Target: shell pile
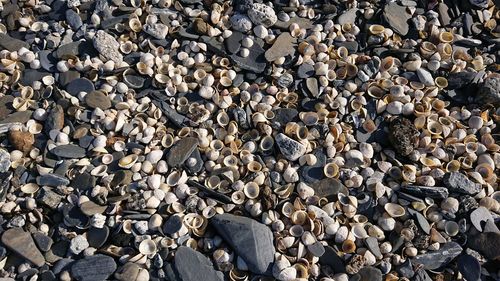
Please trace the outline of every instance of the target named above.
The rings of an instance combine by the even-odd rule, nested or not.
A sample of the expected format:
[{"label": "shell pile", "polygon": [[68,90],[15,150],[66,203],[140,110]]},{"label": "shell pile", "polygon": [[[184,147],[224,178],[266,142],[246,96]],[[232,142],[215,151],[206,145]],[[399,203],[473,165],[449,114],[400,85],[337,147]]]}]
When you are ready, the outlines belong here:
[{"label": "shell pile", "polygon": [[500,280],[500,254],[499,125],[500,117],[500,3],[495,0],[300,1],[222,0],[30,0],[0,2],[0,280],[184,280],[321,280],[325,281],[370,280]]}]

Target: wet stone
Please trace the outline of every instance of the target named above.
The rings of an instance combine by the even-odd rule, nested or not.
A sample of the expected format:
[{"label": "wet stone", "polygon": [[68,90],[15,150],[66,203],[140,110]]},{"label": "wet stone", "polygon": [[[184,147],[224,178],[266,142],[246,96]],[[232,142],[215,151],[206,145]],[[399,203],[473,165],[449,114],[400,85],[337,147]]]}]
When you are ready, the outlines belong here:
[{"label": "wet stone", "polygon": [[30,234],[30,233],[24,231],[20,228],[11,228],[3,233],[1,239],[2,243],[8,248],[17,254],[35,265],[39,267],[45,264],[45,260],[43,256],[36,246],[34,241]]},{"label": "wet stone", "polygon": [[73,158],[71,159],[78,158],[82,158],[86,156],[86,150],[76,145],[70,144],[66,144],[68,145],[62,145],[58,146],[51,150],[51,153],[57,156],[64,158]]},{"label": "wet stone", "polygon": [[455,192],[470,195],[474,195],[481,191],[481,186],[471,181],[468,177],[463,174],[459,172],[452,172],[444,175],[443,182],[450,192]]},{"label": "wet stone", "polygon": [[85,101],[88,106],[92,108],[98,108],[104,110],[108,109],[112,106],[111,101],[108,96],[106,96],[103,92],[99,91],[92,91],[85,96]]},{"label": "wet stone", "polygon": [[81,281],[90,281],[105,280],[116,270],[117,266],[115,261],[111,257],[100,254],[86,257],[85,258],[78,260],[72,265],[71,270],[71,274],[76,280]]},{"label": "wet stone", "polygon": [[275,251],[273,243],[273,235],[270,229],[266,226],[250,218],[237,216],[229,214],[218,214],[211,219],[210,223],[218,233],[231,247],[236,253],[240,257],[245,261],[248,266],[249,270],[257,274],[261,274],[270,273],[274,259],[274,255]]},{"label": "wet stone", "polygon": [[192,137],[188,137],[183,139],[174,144],[174,145],[169,151],[167,155],[167,162],[170,167],[176,167],[182,165],[189,157],[198,146],[198,140]]},{"label": "wet stone", "polygon": [[426,253],[417,256],[412,260],[415,265],[419,264],[423,265],[424,269],[432,270],[440,268],[447,265],[461,253],[463,249],[460,245],[454,242],[448,242],[448,243],[441,245],[440,249],[435,251],[430,251]]}]

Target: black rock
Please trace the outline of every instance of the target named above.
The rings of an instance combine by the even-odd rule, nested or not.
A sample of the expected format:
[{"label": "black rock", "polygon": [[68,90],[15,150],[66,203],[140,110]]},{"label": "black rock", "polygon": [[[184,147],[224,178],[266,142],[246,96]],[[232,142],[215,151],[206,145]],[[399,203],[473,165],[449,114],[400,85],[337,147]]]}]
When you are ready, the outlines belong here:
[{"label": "black rock", "polygon": [[23,47],[28,48],[29,48],[29,44],[26,42],[12,37],[7,34],[3,33],[0,33],[0,48],[5,49],[11,52],[16,51],[17,51]]},{"label": "black rock", "polygon": [[346,271],[345,265],[342,259],[337,255],[337,251],[332,248],[332,247],[328,246],[326,247],[325,248],[325,253],[319,258],[319,262],[321,265],[328,266],[336,273],[345,273]]},{"label": "black rock", "polygon": [[81,158],[85,157],[86,153],[85,149],[82,148],[76,145],[70,144],[66,144],[68,145],[62,145],[58,146],[51,150],[51,153],[57,156],[64,158]]},{"label": "black rock", "polygon": [[[84,173],[78,174],[74,177],[71,183],[71,186],[80,190],[87,190],[93,188],[96,184],[96,178],[89,173],[85,172]],[[113,180],[115,179],[114,177]]]},{"label": "black rock", "polygon": [[241,40],[242,40],[244,36],[243,33],[237,31],[233,31],[233,33],[227,38],[224,41],[226,48],[231,54],[235,54],[236,53],[240,50],[241,46]]},{"label": "black rock", "polygon": [[485,79],[484,83],[482,84],[476,97],[476,102],[480,103],[481,104],[486,104],[490,103],[496,106],[500,106],[500,78],[496,77],[490,77]]},{"label": "black rock", "polygon": [[224,275],[220,272],[215,270],[213,264],[211,260],[201,253],[196,251],[189,247],[183,246],[180,246],[175,253],[174,260],[174,280],[183,281],[205,280],[222,281],[224,280]]},{"label": "black rock", "polygon": [[406,186],[402,186],[401,190],[399,191],[413,195],[420,198],[424,198],[427,197],[435,199],[443,199],[447,198],[449,194],[447,189],[444,187],[431,187],[412,185],[408,185]]},{"label": "black rock", "polygon": [[89,243],[90,246],[98,249],[99,248],[103,246],[107,240],[109,236],[109,229],[107,226],[103,226],[103,228],[97,228],[93,227],[88,230],[87,235],[87,239]]},{"label": "black rock", "polygon": [[442,267],[447,265],[461,253],[463,249],[460,245],[455,242],[449,242],[442,245],[439,250],[426,252],[427,253],[416,256],[412,261],[415,264],[421,264],[424,269],[434,270]]},{"label": "black rock", "polygon": [[468,177],[463,174],[459,172],[452,172],[444,175],[443,182],[448,189],[452,192],[455,192],[470,195],[474,195],[481,191],[481,186],[471,181]]},{"label": "black rock", "polygon": [[380,270],[380,269],[370,266],[365,266],[358,271],[357,275],[361,277],[360,278],[359,281],[382,281],[382,273]]},{"label": "black rock", "polygon": [[198,142],[197,138],[191,137],[187,137],[175,143],[173,147],[169,151],[167,155],[167,162],[170,167],[177,167],[183,164],[190,156],[198,146]]},{"label": "black rock", "polygon": [[255,43],[249,48],[249,55],[245,58],[240,56],[237,54],[232,54],[230,57],[237,66],[242,69],[250,71],[256,73],[260,73],[264,72],[265,68],[266,68],[267,62],[264,56],[264,49],[260,45]]},{"label": "black rock", "polygon": [[460,256],[457,261],[458,268],[463,277],[468,281],[479,281],[481,276],[481,266],[478,260],[474,257],[470,255],[465,254],[465,255]]},{"label": "black rock", "polygon": [[64,185],[68,185],[70,182],[67,178],[56,174],[44,174],[46,175],[39,176],[37,179],[37,183],[40,185],[44,185],[52,187],[55,187]]},{"label": "black rock", "polygon": [[298,113],[297,109],[291,108],[279,108],[272,110],[275,114],[275,119],[274,117],[273,122],[277,122],[281,125],[283,126],[292,121],[296,119],[298,115]]},{"label": "black rock", "polygon": [[210,224],[215,228],[218,233],[231,247],[236,253],[240,257],[246,262],[250,271],[257,274],[270,274],[274,258],[275,249],[273,243],[273,236],[271,230],[266,226],[250,218],[237,216],[229,214],[219,214],[210,219]]},{"label": "black rock", "polygon": [[116,263],[113,258],[100,254],[96,254],[98,255],[88,256],[82,259],[78,260],[72,265],[71,270],[71,274],[76,280],[81,281],[96,281],[105,280],[115,271],[117,267]]}]

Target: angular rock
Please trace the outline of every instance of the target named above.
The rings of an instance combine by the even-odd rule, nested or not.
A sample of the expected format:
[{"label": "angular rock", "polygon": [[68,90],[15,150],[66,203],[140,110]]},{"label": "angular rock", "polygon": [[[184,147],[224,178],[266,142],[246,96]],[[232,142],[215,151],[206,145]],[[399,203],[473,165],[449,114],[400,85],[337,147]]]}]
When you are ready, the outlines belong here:
[{"label": "angular rock", "polygon": [[260,3],[254,3],[251,9],[247,11],[247,13],[252,22],[256,25],[262,25],[266,27],[269,27],[275,24],[277,20],[277,17],[275,12],[273,8],[264,4]]},{"label": "angular rock", "polygon": [[4,173],[8,171],[10,167],[11,163],[10,159],[10,155],[6,150],[2,149],[0,149],[0,173]]},{"label": "angular rock", "polygon": [[66,144],[68,145],[61,145],[54,148],[50,151],[53,154],[60,157],[65,158],[82,158],[86,156],[86,150],[76,145],[70,144]]},{"label": "angular rock", "polygon": [[177,250],[174,257],[174,267],[176,276],[176,280],[181,281],[207,280],[220,281],[224,281],[224,275],[220,272],[215,270],[211,261],[211,260],[201,253],[192,249],[192,248],[184,246],[180,246]]},{"label": "angular rock", "polygon": [[283,126],[295,119],[298,115],[298,113],[297,109],[291,108],[276,108],[278,109],[273,109],[274,114],[275,112],[275,117],[272,122],[276,122]]},{"label": "angular rock", "polygon": [[418,255],[411,261],[415,264],[422,264],[424,269],[433,270],[447,265],[461,253],[463,249],[458,243],[454,242],[448,242],[448,243],[441,245],[440,249],[436,251],[430,251],[424,254]]},{"label": "angular rock", "polygon": [[181,140],[174,144],[174,145],[169,151],[167,155],[167,162],[170,167],[177,167],[183,164],[189,157],[198,146],[198,140],[193,137],[188,137]]},{"label": "angular rock", "polygon": [[94,48],[90,42],[83,40],[79,40],[81,41],[77,41],[69,43],[59,46],[55,52],[54,51],[54,56],[59,59],[65,59],[72,56],[78,56],[86,52],[89,52],[89,50],[93,50]]},{"label": "angular rock", "polygon": [[149,278],[145,279],[145,278],[146,273],[148,278],[149,277],[149,273],[148,273],[147,269],[142,268],[138,265],[136,263],[128,262],[126,264],[121,267],[115,272],[114,276],[117,280],[122,281],[142,281],[149,280]]},{"label": "angular rock", "polygon": [[400,276],[402,276],[406,278],[411,278],[413,277],[415,273],[410,259],[407,259],[403,264],[399,265],[396,269]]},{"label": "angular rock", "polygon": [[405,7],[399,5],[395,2],[390,2],[385,5],[383,15],[385,21],[389,23],[393,30],[403,36],[407,34],[409,30],[409,26],[407,22],[410,16],[407,12]]},{"label": "angular rock", "polygon": [[276,143],[284,157],[291,161],[293,161],[297,160],[300,156],[304,155],[306,151],[306,147],[302,144],[294,140],[282,133],[279,133],[275,138]]},{"label": "angular rock", "polygon": [[[84,173],[78,174],[74,177],[71,183],[71,186],[80,190],[85,190],[90,189],[94,187],[96,183],[96,178],[89,173],[85,172]],[[112,185],[110,186],[114,187],[117,185]],[[112,184],[114,180],[114,176],[113,179]]]},{"label": "angular rock", "polygon": [[45,260],[39,249],[37,248],[33,239],[29,233],[20,228],[11,228],[4,232],[1,239],[2,243],[8,248],[17,254],[35,265],[39,267],[43,266],[45,264]]},{"label": "angular rock", "polygon": [[37,183],[40,185],[44,185],[52,187],[55,187],[64,185],[68,185],[70,182],[67,178],[56,174],[44,174],[46,175],[39,176],[37,179]]},{"label": "angular rock", "polygon": [[95,35],[93,41],[94,46],[99,53],[105,58],[109,60],[112,60],[116,63],[120,63],[123,61],[123,57],[119,50],[120,45],[115,38],[111,35],[102,30],[98,30]]},{"label": "angular rock", "polygon": [[463,174],[459,172],[452,172],[444,175],[443,182],[450,192],[455,192],[470,195],[475,195],[481,191],[481,186],[471,181],[468,177]]},{"label": "angular rock", "polygon": [[480,103],[481,104],[486,104],[490,103],[496,106],[500,106],[500,78],[498,77],[490,77],[485,79],[484,83],[482,84],[476,97],[476,102]]},{"label": "angular rock", "polygon": [[12,37],[5,33],[0,33],[0,48],[5,49],[11,52],[16,51],[17,51],[23,47],[28,48],[29,48],[29,44],[26,42]]},{"label": "angular rock", "polygon": [[347,189],[342,183],[340,180],[333,178],[326,178],[321,180],[314,183],[310,184],[310,187],[314,189],[315,193],[315,195],[321,197],[319,198],[325,197],[329,199],[333,199],[338,195],[336,194],[342,193],[347,195],[349,193]]},{"label": "angular rock", "polygon": [[397,117],[390,122],[389,129],[389,140],[397,152],[404,156],[409,155],[417,147],[419,139],[419,132],[411,121],[405,118]]},{"label": "angular rock", "polygon": [[250,218],[237,216],[229,214],[218,214],[211,219],[210,223],[216,230],[219,234],[231,247],[236,253],[240,257],[246,262],[250,271],[257,274],[268,274],[271,272],[275,251],[273,243],[273,235],[270,229],[266,226]]},{"label": "angular rock", "polygon": [[500,233],[490,232],[484,232],[469,238],[468,242],[468,246],[473,249],[479,252],[483,255],[489,259],[494,260],[498,260],[500,257],[500,247],[497,246],[500,245]]},{"label": "angular rock", "polygon": [[449,193],[447,188],[443,187],[430,187],[424,186],[410,185],[406,185],[408,186],[403,186],[400,191],[406,193],[422,198],[429,197],[435,199],[444,199],[448,197]]},{"label": "angular rock", "polygon": [[7,96],[0,97],[0,119],[2,119],[4,118],[14,111],[12,104],[14,97],[10,95],[5,95]]},{"label": "angular rock", "polygon": [[92,91],[85,96],[85,101],[88,106],[92,108],[98,108],[104,110],[108,109],[112,106],[110,98],[102,92],[100,91]]},{"label": "angular rock", "polygon": [[26,123],[31,118],[33,111],[29,110],[25,111],[20,111],[9,114],[9,115],[1,120],[0,119],[0,124],[15,123],[17,122],[22,123]]},{"label": "angular rock", "polygon": [[295,48],[295,44],[297,40],[291,36],[289,32],[282,32],[276,39],[271,47],[265,53],[265,57],[267,61],[271,62],[281,57],[284,57],[289,55],[292,56],[294,55],[296,50]]},{"label": "angular rock", "polygon": [[81,281],[101,281],[105,280],[115,271],[117,267],[116,263],[113,258],[100,254],[96,254],[98,255],[88,256],[82,259],[78,260],[72,265],[71,270],[71,274],[76,280]]},{"label": "angular rock", "polygon": [[358,9],[357,8],[353,8],[343,12],[338,18],[337,22],[341,25],[346,24],[354,24],[354,23],[356,19],[356,14],[358,11]]},{"label": "angular rock", "polygon": [[412,281],[433,281],[433,280],[424,269],[420,268],[421,269],[417,269],[413,278]]},{"label": "angular rock", "polygon": [[35,141],[34,136],[34,135],[29,132],[11,130],[9,133],[9,141],[14,148],[21,151],[25,152],[25,153],[30,151]]},{"label": "angular rock", "polygon": [[416,71],[418,77],[420,81],[421,82],[425,85],[430,86],[434,85],[434,80],[430,72],[423,68],[418,68]]},{"label": "angular rock", "polygon": [[48,134],[49,134],[51,130],[56,130],[60,131],[64,126],[64,110],[61,105],[55,105],[49,112],[47,116],[47,118],[44,123],[44,131]]}]

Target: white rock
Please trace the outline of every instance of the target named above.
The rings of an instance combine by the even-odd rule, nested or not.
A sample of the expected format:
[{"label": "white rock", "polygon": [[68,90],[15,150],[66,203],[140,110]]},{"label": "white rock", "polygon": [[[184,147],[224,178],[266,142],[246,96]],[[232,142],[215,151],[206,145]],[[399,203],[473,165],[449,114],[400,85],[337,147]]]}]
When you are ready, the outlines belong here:
[{"label": "white rock", "polygon": [[78,235],[72,239],[70,243],[70,251],[75,254],[77,255],[79,254],[87,248],[89,247],[89,244],[86,238],[82,235]]},{"label": "white rock", "polygon": [[296,187],[297,193],[298,193],[300,198],[304,200],[309,197],[314,196],[314,189],[302,182],[299,182]]},{"label": "white rock", "polygon": [[261,24],[265,26],[265,27],[269,27],[275,24],[277,20],[277,17],[275,12],[274,9],[264,4],[258,3],[254,3],[252,7],[253,8],[248,11],[248,15],[252,22],[257,25]]}]

